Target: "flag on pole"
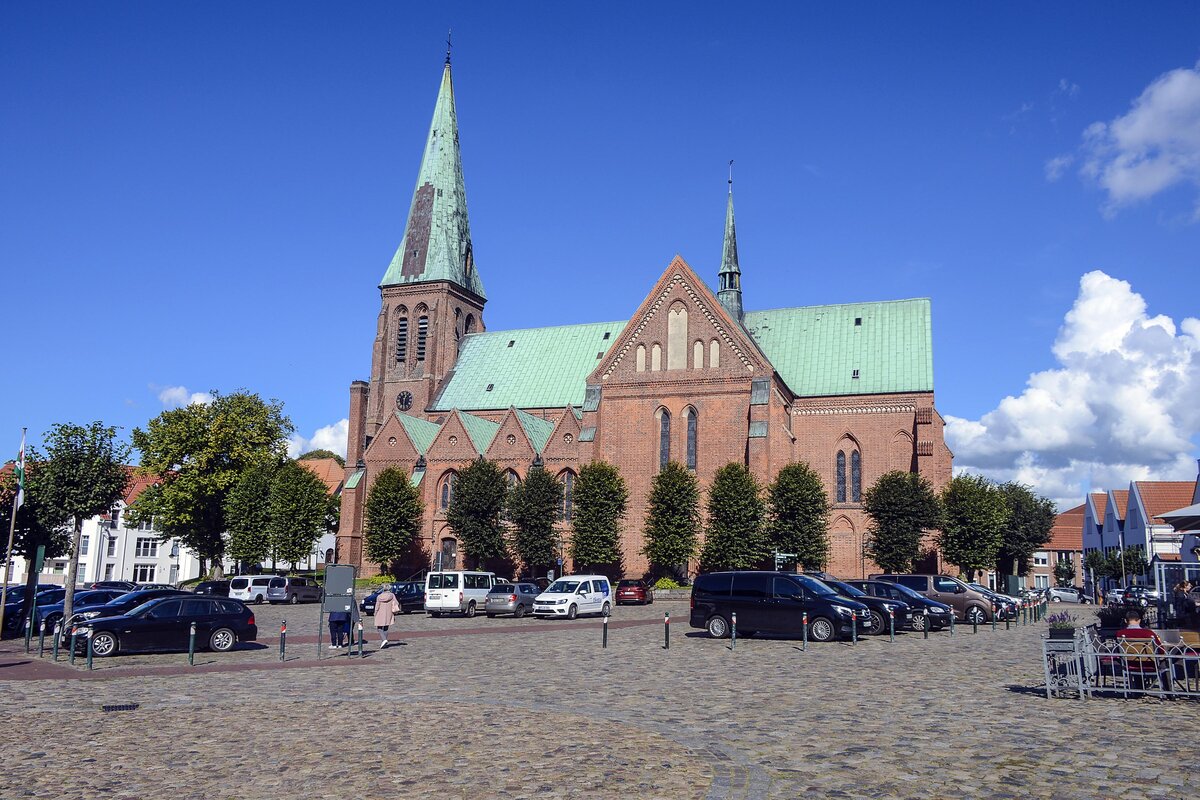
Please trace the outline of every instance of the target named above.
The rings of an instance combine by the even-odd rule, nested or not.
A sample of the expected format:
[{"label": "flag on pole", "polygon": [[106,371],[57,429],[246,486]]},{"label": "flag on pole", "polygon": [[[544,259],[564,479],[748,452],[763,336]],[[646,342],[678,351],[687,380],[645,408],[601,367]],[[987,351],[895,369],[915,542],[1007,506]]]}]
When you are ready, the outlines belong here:
[{"label": "flag on pole", "polygon": [[25,431],[23,430],[22,435],[21,446],[17,458],[14,470],[17,481],[17,493],[14,508],[14,515],[23,503],[23,496],[25,485],[25,454],[26,440]]}]

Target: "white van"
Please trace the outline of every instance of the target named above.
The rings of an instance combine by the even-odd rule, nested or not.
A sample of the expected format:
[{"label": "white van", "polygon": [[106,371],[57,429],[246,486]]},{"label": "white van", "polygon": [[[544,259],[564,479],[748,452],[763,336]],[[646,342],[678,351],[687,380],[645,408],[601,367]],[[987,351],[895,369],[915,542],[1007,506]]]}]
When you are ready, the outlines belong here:
[{"label": "white van", "polygon": [[487,595],[497,580],[494,573],[477,571],[456,570],[431,572],[427,575],[425,589],[425,610],[432,616],[436,617],[448,613],[461,613],[468,617],[474,617],[477,610],[484,607]]},{"label": "white van", "polygon": [[535,616],[558,617],[573,619],[582,614],[598,614],[606,616],[611,613],[612,603],[612,589],[608,578],[601,575],[574,575],[562,577],[555,581],[543,592],[535,598],[533,612]]},{"label": "white van", "polygon": [[246,575],[233,577],[230,581],[229,598],[245,602],[262,603],[267,597],[270,581],[277,576],[269,575]]}]

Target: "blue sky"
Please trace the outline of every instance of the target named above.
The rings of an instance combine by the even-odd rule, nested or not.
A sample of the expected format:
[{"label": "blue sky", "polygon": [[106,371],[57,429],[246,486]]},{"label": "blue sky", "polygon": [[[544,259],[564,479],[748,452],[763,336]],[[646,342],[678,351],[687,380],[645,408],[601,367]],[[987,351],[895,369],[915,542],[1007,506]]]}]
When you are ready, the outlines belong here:
[{"label": "blue sky", "polygon": [[[484,317],[489,329],[627,318],[676,251],[715,283],[722,235],[726,162],[733,157],[740,252],[747,309],[922,296],[933,298],[937,406],[952,422],[958,465],[1041,483],[1052,497],[1133,477],[1193,477],[1198,420],[1180,397],[1200,384],[1196,337],[1184,329],[1200,289],[1200,99],[1189,76],[1200,73],[1200,4],[818,4],[180,3],[7,3],[0,6],[0,257],[11,354],[0,399],[0,443],[27,424],[35,441],[51,422],[102,420],[132,429],[190,393],[247,388],[281,400],[304,437],[346,416],[349,381],[367,377],[380,278],[400,239],[439,79],[447,27],[453,27],[455,82],[475,255],[489,298]],[[1084,397],[1112,393],[1122,380],[1082,389],[1099,372],[1156,368],[1183,383],[1151,387],[1163,419],[1144,421],[1157,449],[1143,457],[1120,408],[1087,408],[1065,437],[1038,428],[1026,382],[1040,372]],[[1164,363],[1133,344],[1064,346],[1112,328],[1094,317],[1141,299],[1144,314],[1117,313],[1126,332],[1173,325]],[[1063,323],[1074,305],[1091,328]]]}]

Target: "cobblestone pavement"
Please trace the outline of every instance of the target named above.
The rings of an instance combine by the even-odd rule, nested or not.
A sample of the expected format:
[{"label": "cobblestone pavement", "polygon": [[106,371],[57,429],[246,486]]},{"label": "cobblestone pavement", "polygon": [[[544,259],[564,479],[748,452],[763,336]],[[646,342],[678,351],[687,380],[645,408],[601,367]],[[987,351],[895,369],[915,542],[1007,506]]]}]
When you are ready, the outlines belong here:
[{"label": "cobblestone pavement", "polygon": [[[95,680],[61,680],[82,669],[42,664],[42,680],[5,680],[24,658],[9,642],[0,651],[0,685],[7,712],[0,744],[0,797],[111,798],[481,798],[791,798],[807,795],[844,798],[1195,798],[1200,786],[1193,755],[1179,747],[1176,731],[1197,729],[1200,704],[1149,699],[1045,700],[1038,643],[1045,624],[997,631],[943,633],[810,646],[783,639],[739,640],[735,649],[688,629],[686,603],[658,603],[651,607],[618,609],[607,649],[600,649],[600,622],[401,617],[400,644],[359,659],[314,660],[315,641],[280,668],[275,646],[196,658],[230,671],[188,670],[185,655],[130,656],[97,663]],[[256,609],[264,639],[286,612],[290,636],[315,639],[315,609],[309,630],[292,609]],[[671,648],[663,649],[662,610],[673,612]],[[101,705],[139,703],[137,710],[104,712]]]}]

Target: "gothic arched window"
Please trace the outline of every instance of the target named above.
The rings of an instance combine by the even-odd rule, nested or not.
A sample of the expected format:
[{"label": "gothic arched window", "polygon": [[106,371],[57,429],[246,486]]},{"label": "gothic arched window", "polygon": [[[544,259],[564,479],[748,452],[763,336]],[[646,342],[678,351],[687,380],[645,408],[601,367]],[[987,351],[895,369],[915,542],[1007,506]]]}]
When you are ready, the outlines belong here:
[{"label": "gothic arched window", "polygon": [[468,314],[466,318],[464,330],[466,334],[470,334],[474,332],[476,323],[475,318],[473,314]]},{"label": "gothic arched window", "polygon": [[858,449],[851,452],[851,501],[859,504],[862,500],[862,482],[861,457]]},{"label": "gothic arched window", "polygon": [[689,408],[686,412],[686,465],[689,470],[695,472],[697,468],[697,439],[698,417],[697,411],[693,408]]},{"label": "gothic arched window", "polygon": [[439,485],[439,508],[446,511],[452,501],[457,478],[457,474],[452,471],[445,473]]},{"label": "gothic arched window", "polygon": [[659,461],[659,465],[660,469],[665,468],[670,460],[670,427],[671,420],[670,413],[665,409],[660,409],[658,416],[660,424]]},{"label": "gothic arched window", "polygon": [[678,302],[668,312],[667,369],[686,369],[688,357],[687,346],[688,312],[686,306],[682,302]]},{"label": "gothic arched window", "polygon": [[847,491],[846,470],[846,455],[844,451],[839,450],[836,455],[836,502],[841,503],[846,502]]},{"label": "gothic arched window", "polygon": [[573,519],[573,492],[575,476],[571,470],[566,470],[559,476],[563,487],[563,493],[559,511],[559,516],[561,520],[569,522]]},{"label": "gothic arched window", "polygon": [[428,330],[428,317],[422,314],[417,321],[417,362],[423,362],[426,357],[426,345]]},{"label": "gothic arched window", "polygon": [[643,372],[646,368],[646,350],[645,345],[639,344],[636,349],[635,364],[635,368],[637,372]]}]

